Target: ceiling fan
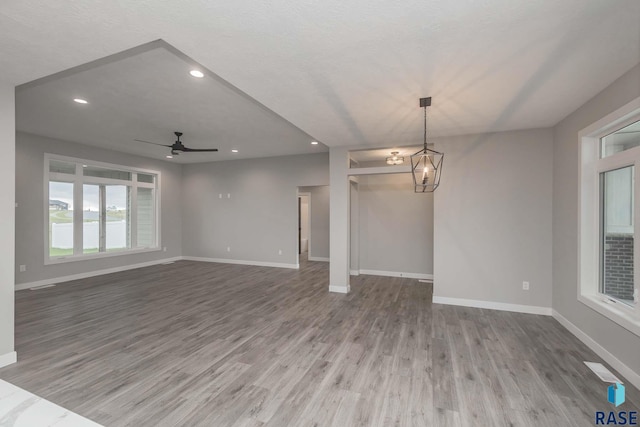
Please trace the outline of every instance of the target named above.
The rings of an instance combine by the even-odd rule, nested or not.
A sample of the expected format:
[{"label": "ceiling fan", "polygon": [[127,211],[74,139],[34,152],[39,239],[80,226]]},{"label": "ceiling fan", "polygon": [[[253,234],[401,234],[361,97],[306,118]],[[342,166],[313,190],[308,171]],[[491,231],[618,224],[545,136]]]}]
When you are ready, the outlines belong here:
[{"label": "ceiling fan", "polygon": [[140,142],[167,147],[171,148],[171,155],[177,155],[183,152],[217,152],[218,150],[217,148],[205,149],[194,149],[184,146],[180,138],[184,134],[177,131],[173,133],[176,135],[177,139],[172,145],[162,144],[157,143],[143,140],[135,139],[135,141]]}]

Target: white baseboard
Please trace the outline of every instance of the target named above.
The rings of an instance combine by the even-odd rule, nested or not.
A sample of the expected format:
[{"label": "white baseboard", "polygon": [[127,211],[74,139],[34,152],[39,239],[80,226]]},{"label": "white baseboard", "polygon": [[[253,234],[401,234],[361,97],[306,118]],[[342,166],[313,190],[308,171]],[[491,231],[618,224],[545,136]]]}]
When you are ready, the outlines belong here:
[{"label": "white baseboard", "polygon": [[17,354],[14,350],[13,352],[7,353],[3,355],[0,355],[0,368],[4,367],[17,362]]},{"label": "white baseboard", "polygon": [[171,258],[168,258],[147,262],[105,269],[65,276],[24,283],[16,284],[15,289],[16,291],[37,287],[55,284],[107,274],[130,270],[164,263],[181,260],[183,257],[175,257]]},{"label": "white baseboard", "polygon": [[360,270],[350,270],[350,275],[353,276],[359,276],[360,272]]},{"label": "white baseboard", "polygon": [[253,261],[247,260],[238,260],[219,258],[194,257],[190,256],[183,256],[182,259],[185,260],[207,262],[222,263],[231,264],[250,265],[255,266],[274,267],[278,268],[299,269],[299,264],[276,263],[272,262]]},{"label": "white baseboard", "polygon": [[347,294],[350,292],[350,287],[349,285],[345,286],[347,287],[343,286],[330,285],[329,290],[331,292]]},{"label": "white baseboard", "polygon": [[535,306],[515,304],[487,301],[456,298],[442,297],[433,295],[433,303],[440,304],[461,306],[506,311],[542,315],[552,315],[552,309],[548,307]]},{"label": "white baseboard", "polygon": [[552,314],[555,319],[589,348],[604,360],[623,376],[629,382],[637,388],[640,388],[640,374],[635,372],[612,354],[588,335],[555,310],[554,309]]},{"label": "white baseboard", "polygon": [[331,261],[330,260],[330,258],[326,257],[317,257],[309,256],[308,259],[310,261],[327,262]]},{"label": "white baseboard", "polygon": [[134,264],[89,272],[59,277],[24,283],[16,284],[15,289],[16,291],[60,283],[103,275],[118,272],[141,268],[159,264],[168,263],[183,260],[236,264],[260,266],[284,268],[296,269],[300,268],[298,264],[291,264],[253,261],[195,257],[183,257],[179,256],[177,257],[168,258],[142,263]]},{"label": "white baseboard", "polygon": [[382,271],[376,270],[360,269],[359,274],[380,276],[391,277],[398,277],[418,279],[429,279],[433,280],[433,274],[409,273],[404,272]]}]

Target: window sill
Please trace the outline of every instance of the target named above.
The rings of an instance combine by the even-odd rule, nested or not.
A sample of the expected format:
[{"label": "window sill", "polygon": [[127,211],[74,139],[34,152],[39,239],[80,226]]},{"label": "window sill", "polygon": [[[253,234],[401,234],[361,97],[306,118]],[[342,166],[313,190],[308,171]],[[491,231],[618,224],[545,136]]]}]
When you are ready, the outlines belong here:
[{"label": "window sill", "polygon": [[116,256],[124,256],[152,252],[157,252],[162,249],[159,247],[147,248],[139,248],[114,252],[109,252],[92,254],[82,255],[71,255],[63,257],[57,257],[53,258],[45,257],[44,265],[52,265],[80,261],[84,261],[115,257]]},{"label": "window sill", "polygon": [[582,294],[584,295],[579,295],[578,300],[592,309],[638,336],[640,336],[640,316],[638,312],[640,308],[637,304],[635,308],[626,306],[622,303],[606,302],[604,301],[602,296],[598,295],[594,295]]}]

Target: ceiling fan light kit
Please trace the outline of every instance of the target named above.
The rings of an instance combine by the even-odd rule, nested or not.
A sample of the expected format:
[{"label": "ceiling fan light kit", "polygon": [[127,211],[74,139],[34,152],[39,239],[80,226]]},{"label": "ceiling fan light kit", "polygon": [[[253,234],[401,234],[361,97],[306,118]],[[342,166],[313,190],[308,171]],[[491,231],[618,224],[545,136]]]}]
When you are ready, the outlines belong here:
[{"label": "ceiling fan light kit", "polygon": [[427,116],[426,111],[427,107],[431,105],[431,97],[420,98],[420,107],[424,109],[424,144],[423,149],[410,156],[412,169],[412,174],[414,185],[414,192],[421,193],[434,192],[439,185],[441,174],[444,155],[443,153],[428,148],[427,141]]}]

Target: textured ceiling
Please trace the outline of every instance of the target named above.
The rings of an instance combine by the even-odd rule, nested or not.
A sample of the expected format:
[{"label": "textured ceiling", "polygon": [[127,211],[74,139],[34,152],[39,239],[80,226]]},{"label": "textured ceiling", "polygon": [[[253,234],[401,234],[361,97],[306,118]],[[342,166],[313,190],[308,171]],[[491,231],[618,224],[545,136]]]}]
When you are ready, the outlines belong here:
[{"label": "textured ceiling", "polygon": [[408,0],[401,2],[361,0],[283,1],[258,2],[241,0],[231,2],[122,0],[117,2],[90,0],[57,2],[29,0],[4,0],[0,9],[0,79],[17,85],[161,38],[306,132],[328,145],[389,146],[419,143],[422,137],[422,116],[417,104],[420,96],[433,96],[429,128],[437,136],[478,132],[553,126],[640,61],[640,2],[636,0],[519,0],[458,0],[454,1]]}]

